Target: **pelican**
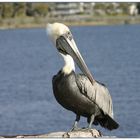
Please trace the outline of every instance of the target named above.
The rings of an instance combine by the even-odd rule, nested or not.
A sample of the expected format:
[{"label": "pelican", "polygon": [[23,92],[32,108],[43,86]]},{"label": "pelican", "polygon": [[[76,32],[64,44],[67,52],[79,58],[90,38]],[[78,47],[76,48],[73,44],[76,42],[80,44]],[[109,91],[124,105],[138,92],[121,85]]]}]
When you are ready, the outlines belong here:
[{"label": "pelican", "polygon": [[[61,56],[63,57],[64,61],[64,65],[62,69],[54,76],[53,77],[52,81],[53,87],[53,92],[55,97],[59,104],[63,106],[64,108],[73,112],[76,114],[76,118],[74,122],[74,124],[71,130],[73,131],[81,128],[78,128],[78,123],[80,119],[80,115],[87,118],[88,126],[84,128],[88,129],[92,129],[92,124],[98,125],[99,124],[103,127],[109,130],[118,129],[119,125],[113,118],[113,109],[112,100],[108,90],[107,87],[103,84],[99,82],[94,79],[85,62],[78,49],[74,40],[71,32],[67,26],[61,23],[57,23],[49,24],[48,22],[47,27],[47,33]],[[75,65],[74,60],[78,66],[83,73],[84,74],[76,74],[75,71]]]}]

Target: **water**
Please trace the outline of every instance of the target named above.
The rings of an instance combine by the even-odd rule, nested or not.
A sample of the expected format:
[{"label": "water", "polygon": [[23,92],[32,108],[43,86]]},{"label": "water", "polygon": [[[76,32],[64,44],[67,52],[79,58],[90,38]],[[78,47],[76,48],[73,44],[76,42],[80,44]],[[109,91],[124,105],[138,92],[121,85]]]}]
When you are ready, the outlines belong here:
[{"label": "water", "polygon": [[[57,103],[53,95],[51,80],[53,75],[56,74],[63,64],[63,60],[58,54],[56,50],[47,38],[45,29],[19,29],[15,30],[0,30],[0,135],[32,134],[48,133],[54,131],[66,131],[70,129],[76,116],[71,112],[66,110]],[[114,135],[118,137],[140,137],[140,118],[139,120],[140,112],[139,106],[140,98],[140,59],[139,61],[140,53],[140,25],[121,25],[122,26],[76,27],[71,27],[76,42],[89,68],[97,80],[101,81],[107,85],[113,98],[115,119],[120,125],[119,129],[112,131],[111,132],[100,127],[96,127],[101,130],[104,135]],[[79,126],[86,126],[86,120],[82,118]]]}]

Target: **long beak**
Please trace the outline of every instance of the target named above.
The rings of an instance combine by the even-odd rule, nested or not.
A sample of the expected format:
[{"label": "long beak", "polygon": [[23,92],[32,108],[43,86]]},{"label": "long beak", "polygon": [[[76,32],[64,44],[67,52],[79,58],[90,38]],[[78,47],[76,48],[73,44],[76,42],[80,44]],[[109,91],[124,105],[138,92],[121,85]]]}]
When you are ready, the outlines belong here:
[{"label": "long beak", "polygon": [[92,84],[93,84],[95,80],[94,80],[92,75],[89,70],[86,64],[79,51],[74,40],[72,39],[68,39],[68,38],[64,36],[60,36],[56,41],[56,45],[59,50],[60,48],[62,52],[63,51],[65,53],[69,54],[71,57],[72,55],[72,57],[83,73],[88,77]]}]

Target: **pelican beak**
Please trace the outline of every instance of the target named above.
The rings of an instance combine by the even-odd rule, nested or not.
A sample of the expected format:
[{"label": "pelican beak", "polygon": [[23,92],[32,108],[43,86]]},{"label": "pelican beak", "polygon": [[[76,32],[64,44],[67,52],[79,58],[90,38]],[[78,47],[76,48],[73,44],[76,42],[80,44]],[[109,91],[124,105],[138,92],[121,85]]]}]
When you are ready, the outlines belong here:
[{"label": "pelican beak", "polygon": [[88,77],[92,84],[94,83],[94,81],[93,77],[88,68],[78,49],[74,40],[71,36],[71,38],[69,38],[65,35],[61,35],[56,41],[56,46],[59,52],[65,54],[65,55],[68,54],[72,57],[78,66],[84,74]]}]

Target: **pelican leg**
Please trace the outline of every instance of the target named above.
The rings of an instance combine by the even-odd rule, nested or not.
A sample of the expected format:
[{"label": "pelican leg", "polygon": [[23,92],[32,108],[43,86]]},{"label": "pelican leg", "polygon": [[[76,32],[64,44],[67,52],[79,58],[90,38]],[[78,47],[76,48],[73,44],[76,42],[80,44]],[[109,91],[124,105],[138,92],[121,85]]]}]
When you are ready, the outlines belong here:
[{"label": "pelican leg", "polygon": [[102,135],[100,131],[95,129],[92,129],[92,125],[94,121],[95,117],[95,115],[91,115],[90,120],[90,121],[89,125],[85,128],[82,129],[82,131],[87,131],[91,132],[94,137],[101,137]]},{"label": "pelican leg", "polygon": [[81,129],[79,128],[78,127],[78,123],[80,119],[80,116],[78,115],[76,115],[76,118],[73,126],[71,130],[69,131],[75,131]]},{"label": "pelican leg", "polygon": [[90,121],[88,126],[87,127],[83,127],[83,130],[90,130],[92,127],[92,125],[94,121],[95,115],[92,114],[90,118]]},{"label": "pelican leg", "polygon": [[[92,115],[90,118],[90,122],[87,128],[89,130],[91,130],[93,122],[94,122],[95,116],[96,115]],[[93,136],[96,137],[101,137],[102,135],[100,131],[95,129],[93,130],[95,131],[92,131]]]},{"label": "pelican leg", "polygon": [[90,122],[87,128],[90,129],[92,128],[92,125],[94,121],[95,117],[93,114],[90,118]]}]

